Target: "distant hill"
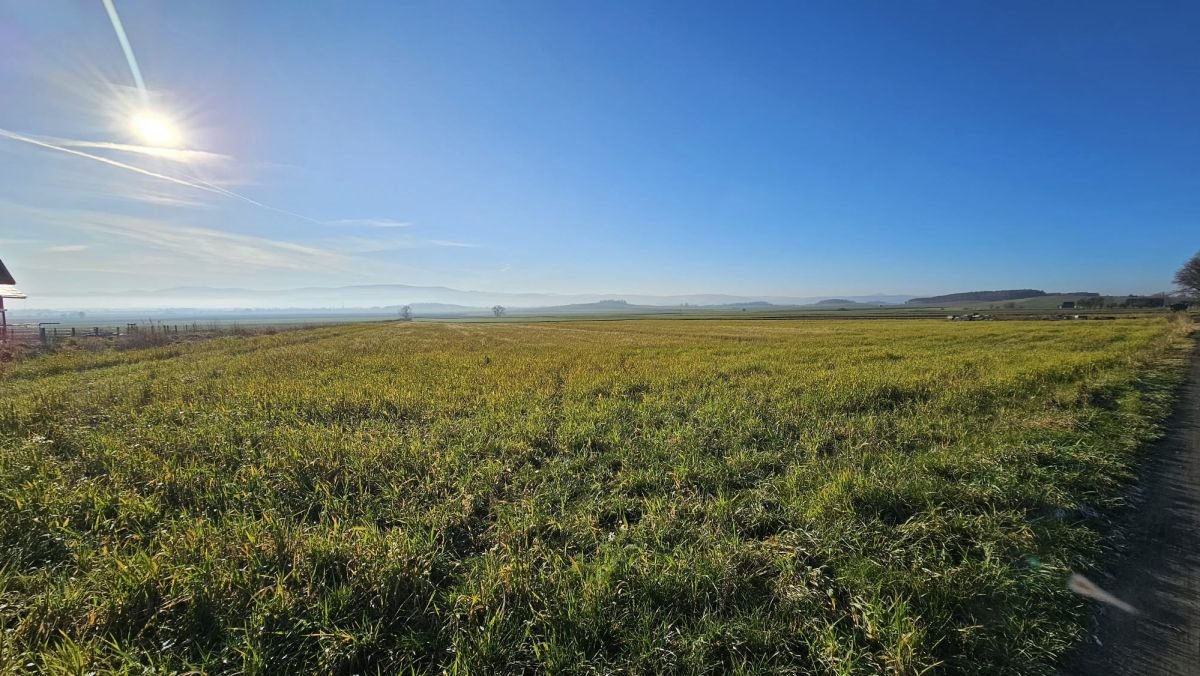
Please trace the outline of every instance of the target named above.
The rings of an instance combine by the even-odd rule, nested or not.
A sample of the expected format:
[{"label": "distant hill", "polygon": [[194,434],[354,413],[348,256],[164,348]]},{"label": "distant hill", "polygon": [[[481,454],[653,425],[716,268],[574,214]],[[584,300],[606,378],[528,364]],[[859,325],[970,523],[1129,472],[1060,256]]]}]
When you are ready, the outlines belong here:
[{"label": "distant hill", "polygon": [[828,305],[843,306],[860,304],[856,301],[844,299],[832,298],[834,299],[827,299],[818,301],[815,305]]},{"label": "distant hill", "polygon": [[1095,297],[1100,295],[1095,292],[1050,292],[1034,289],[1015,289],[1011,290],[981,291],[965,292],[929,297],[911,299],[905,304],[912,305],[936,305],[982,303],[990,303],[1012,301],[1028,301],[1041,299],[1058,301],[1063,300],[1071,300],[1083,297]]},{"label": "distant hill", "polygon": [[610,299],[595,302],[545,306],[517,307],[508,308],[509,313],[515,313],[526,314],[530,313],[539,314],[603,313],[636,311],[657,310],[662,308],[633,305],[624,300]]},{"label": "distant hill", "polygon": [[758,310],[781,307],[767,302],[756,302],[700,305],[694,304],[662,305],[636,304],[617,299],[612,299],[593,302],[548,306],[516,307],[507,307],[507,315],[563,315],[596,313],[601,314],[645,314],[739,310],[758,309]]},{"label": "distant hill", "polygon": [[911,305],[928,305],[965,302],[992,302],[1016,300],[1050,295],[1043,290],[1029,289],[1015,289],[1011,290],[978,291],[965,292],[929,297],[912,299],[906,302]]},{"label": "distant hill", "polygon": [[[470,313],[491,313],[490,309],[482,307],[476,307],[442,303],[412,303],[409,306],[414,314],[419,316],[424,315],[458,315]],[[398,310],[400,306],[388,307],[388,309]]]},{"label": "distant hill", "polygon": [[[655,306],[659,308],[701,307],[746,308],[781,306],[803,306],[817,302],[829,296],[758,295],[752,296],[713,293],[664,295],[613,293],[533,293],[467,290],[436,286],[422,286],[399,284],[370,284],[338,287],[314,287],[283,289],[264,289],[197,287],[182,287],[154,290],[47,292],[36,292],[26,306],[41,309],[138,309],[199,308],[214,309],[249,308],[308,308],[312,309],[389,307],[410,304],[418,311],[418,304],[449,305],[470,308],[469,312],[487,311],[496,304],[511,308],[553,308],[579,304],[604,303],[618,297],[632,306]],[[850,295],[837,298],[863,303],[878,304],[902,303],[913,297],[909,295],[872,294],[862,296]],[[452,308],[436,308],[436,312],[452,311]],[[608,311],[618,311],[622,308],[610,307]],[[24,288],[32,294],[36,289]]]},{"label": "distant hill", "polygon": [[[624,310],[632,307],[627,301],[618,299],[611,299],[588,303],[583,303],[559,306],[564,309],[571,309],[584,311],[593,310]],[[541,310],[554,309],[554,306],[536,308]]]},{"label": "distant hill", "polygon": [[702,306],[696,306],[699,307],[717,309],[767,309],[777,307],[781,307],[775,304],[763,301],[750,301],[752,302],[718,304]]}]

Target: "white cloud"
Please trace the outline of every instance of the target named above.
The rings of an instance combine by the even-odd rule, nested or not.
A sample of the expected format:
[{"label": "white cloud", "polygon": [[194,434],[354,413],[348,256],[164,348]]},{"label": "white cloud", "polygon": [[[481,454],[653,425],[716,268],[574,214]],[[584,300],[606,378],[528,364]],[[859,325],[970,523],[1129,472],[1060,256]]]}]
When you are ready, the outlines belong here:
[{"label": "white cloud", "polygon": [[338,237],[325,239],[320,241],[321,246],[329,250],[347,254],[369,254],[416,248],[420,246],[419,241],[411,238],[378,238],[356,237]]},{"label": "white cloud", "polygon": [[190,209],[211,209],[217,206],[214,202],[188,198],[150,189],[141,189],[125,182],[112,182],[95,190],[96,193],[107,196],[112,196],[128,201],[167,207]]},{"label": "white cloud", "polygon": [[71,245],[59,245],[47,247],[42,251],[49,253],[64,253],[85,251],[90,248],[88,245],[76,244]]},{"label": "white cloud", "polygon": [[324,224],[334,226],[376,228],[399,228],[410,227],[413,223],[381,218],[366,218],[362,219],[343,219],[327,221]]},{"label": "white cloud", "polygon": [[[175,176],[148,170],[141,167],[121,162],[105,157],[48,142],[29,136],[9,131],[0,128],[0,137],[6,138],[30,145],[90,160],[144,176],[154,178],[181,186],[211,193],[242,201],[266,210],[272,211],[321,225],[321,222],[307,216],[263,203],[239,193],[226,189],[215,183],[197,178],[185,179]],[[106,144],[114,146],[122,144]]]},{"label": "white cloud", "polygon": [[463,242],[448,240],[425,240],[425,243],[432,246],[461,248],[478,248],[480,245],[472,243]]},{"label": "white cloud", "polygon": [[125,217],[93,218],[81,222],[80,227],[101,234],[106,234],[137,242],[148,247],[180,255],[190,261],[201,261],[219,268],[247,268],[292,270],[344,268],[349,261],[345,256],[294,243],[191,226],[174,225],[170,226],[158,221],[132,220]]},{"label": "white cloud", "polygon": [[104,157],[72,149],[6,130],[0,128],[0,136],[8,139],[90,160],[145,176],[154,178],[194,189],[238,198],[259,206],[265,206],[256,202],[209,183],[197,183],[124,163]]},{"label": "white cloud", "polygon": [[330,250],[348,254],[368,254],[428,247],[445,247],[472,248],[478,245],[442,240],[435,240],[407,237],[339,237],[321,240],[321,245]]},{"label": "white cloud", "polygon": [[228,162],[234,160],[232,156],[207,151],[187,149],[180,149],[137,145],[111,142],[83,140],[31,135],[27,137],[52,145],[70,148],[83,148],[101,150],[107,150],[142,155],[186,164]]},{"label": "white cloud", "polygon": [[90,210],[40,208],[0,201],[0,214],[10,214],[61,230],[80,232],[144,252],[155,251],[168,255],[184,266],[202,266],[211,273],[244,272],[248,270],[343,271],[351,269],[351,259],[343,254],[291,242],[247,235],[177,223],[167,220],[151,219]]}]

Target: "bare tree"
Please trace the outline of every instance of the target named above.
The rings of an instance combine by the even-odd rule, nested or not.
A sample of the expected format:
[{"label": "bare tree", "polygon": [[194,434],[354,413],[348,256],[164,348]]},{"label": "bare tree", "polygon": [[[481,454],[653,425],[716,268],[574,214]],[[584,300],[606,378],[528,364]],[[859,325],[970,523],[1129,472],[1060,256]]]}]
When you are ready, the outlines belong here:
[{"label": "bare tree", "polygon": [[412,319],[412,310],[411,305],[403,305],[400,310],[400,315],[401,319],[407,321]]},{"label": "bare tree", "polygon": [[500,305],[495,305],[492,309],[494,316],[498,318],[504,315],[507,309]]},{"label": "bare tree", "polygon": [[1191,295],[1200,297],[1200,252],[1198,252],[1181,267],[1176,274],[1174,280],[1177,285],[1187,293]]}]

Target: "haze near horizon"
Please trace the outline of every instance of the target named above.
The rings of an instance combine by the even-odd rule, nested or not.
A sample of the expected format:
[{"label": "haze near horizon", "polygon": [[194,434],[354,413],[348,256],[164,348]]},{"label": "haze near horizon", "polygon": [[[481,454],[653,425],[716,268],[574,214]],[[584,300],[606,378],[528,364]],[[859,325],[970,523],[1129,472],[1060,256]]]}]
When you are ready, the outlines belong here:
[{"label": "haze near horizon", "polygon": [[474,289],[488,293],[618,297],[723,294],[743,298],[806,298],[937,293],[1024,287],[1117,294],[1165,292],[1172,272],[1194,247],[1200,132],[1196,128],[1199,8],[1093,4],[1085,11],[1030,3],[849,6],[837,3],[683,4],[486,3],[275,6],[226,2],[163,5],[146,1],[47,4],[0,2],[0,255],[38,308],[37,299],[188,286],[270,289],[386,284]]}]

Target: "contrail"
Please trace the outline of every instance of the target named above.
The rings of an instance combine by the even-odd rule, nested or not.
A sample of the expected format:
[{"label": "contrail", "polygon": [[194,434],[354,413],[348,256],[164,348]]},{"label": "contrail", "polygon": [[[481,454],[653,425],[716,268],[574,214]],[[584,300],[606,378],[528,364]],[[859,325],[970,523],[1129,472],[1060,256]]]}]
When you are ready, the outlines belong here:
[{"label": "contrail", "polygon": [[112,0],[102,0],[128,63],[134,80],[139,91],[144,106],[149,106],[149,96],[139,67],[131,45],[126,34],[121,21]]},{"label": "contrail", "polygon": [[[6,130],[0,128],[0,136],[13,140],[95,161],[136,173],[195,189],[213,193],[242,201],[258,207],[321,225],[325,223],[316,219],[265,204],[235,192],[196,178],[191,181],[153,171],[100,156],[40,140]],[[126,59],[144,107],[149,107],[149,95],[131,44],[112,0],[102,0]],[[105,147],[100,144],[95,144],[99,147]]]},{"label": "contrail", "polygon": [[327,225],[327,223],[301,214],[276,207],[254,200],[243,195],[200,179],[194,179],[202,186],[210,190],[229,197],[241,200],[266,210],[272,211],[320,225]]},{"label": "contrail", "polygon": [[9,139],[103,163],[108,165],[191,188],[237,199],[258,207],[318,224],[324,225],[324,222],[299,214],[265,204],[240,194],[198,179],[191,181],[152,171],[104,157],[49,143],[0,128],[0,136]]},{"label": "contrail", "polygon": [[[144,175],[192,188],[225,195],[225,191],[219,190],[171,176],[155,172],[107,158],[100,156],[48,143],[0,128],[0,136],[13,140],[85,158]],[[251,202],[256,203],[246,198],[241,198]]]}]

